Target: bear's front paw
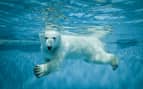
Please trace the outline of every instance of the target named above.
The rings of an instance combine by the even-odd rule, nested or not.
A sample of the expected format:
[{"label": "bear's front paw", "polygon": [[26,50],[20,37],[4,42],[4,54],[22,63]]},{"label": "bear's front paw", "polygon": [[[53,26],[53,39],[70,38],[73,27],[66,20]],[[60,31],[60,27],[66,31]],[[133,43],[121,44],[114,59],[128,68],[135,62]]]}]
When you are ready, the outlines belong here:
[{"label": "bear's front paw", "polygon": [[34,72],[35,76],[39,78],[45,75],[47,70],[46,65],[47,64],[43,64],[39,65],[36,65],[34,68]]}]

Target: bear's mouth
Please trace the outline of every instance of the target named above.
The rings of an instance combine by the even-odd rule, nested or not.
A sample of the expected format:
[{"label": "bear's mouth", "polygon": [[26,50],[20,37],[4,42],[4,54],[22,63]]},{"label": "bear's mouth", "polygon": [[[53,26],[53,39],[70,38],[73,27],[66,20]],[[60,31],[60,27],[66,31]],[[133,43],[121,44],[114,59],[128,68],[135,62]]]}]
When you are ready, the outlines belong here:
[{"label": "bear's mouth", "polygon": [[47,47],[49,51],[50,50],[52,49],[52,46],[49,46]]}]

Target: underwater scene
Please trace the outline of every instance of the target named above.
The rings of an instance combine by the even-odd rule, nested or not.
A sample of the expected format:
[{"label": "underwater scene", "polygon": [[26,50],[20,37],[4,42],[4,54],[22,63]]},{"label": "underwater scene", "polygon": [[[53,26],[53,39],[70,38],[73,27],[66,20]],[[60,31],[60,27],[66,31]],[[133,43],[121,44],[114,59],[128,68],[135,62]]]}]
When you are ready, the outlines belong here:
[{"label": "underwater scene", "polygon": [[[142,89],[143,87],[143,23],[143,0],[0,0],[0,89]],[[79,55],[71,58],[64,59],[60,66],[58,70],[40,78],[36,77],[33,70],[34,70],[35,65],[45,63],[40,49],[40,42],[39,33],[44,32],[46,29],[54,29],[58,32],[69,35],[78,36],[82,35],[86,39],[88,34],[90,35],[97,31],[102,33],[104,32],[109,34],[104,35],[100,40],[103,42],[104,48],[107,52],[114,54],[118,59],[119,62],[117,70],[113,70],[111,66],[102,64],[90,63],[82,60],[83,55]],[[91,45],[95,45],[98,43],[94,40]],[[80,49],[82,45],[78,45]],[[86,42],[81,43],[86,45]],[[69,42],[72,40],[68,40]]]}]

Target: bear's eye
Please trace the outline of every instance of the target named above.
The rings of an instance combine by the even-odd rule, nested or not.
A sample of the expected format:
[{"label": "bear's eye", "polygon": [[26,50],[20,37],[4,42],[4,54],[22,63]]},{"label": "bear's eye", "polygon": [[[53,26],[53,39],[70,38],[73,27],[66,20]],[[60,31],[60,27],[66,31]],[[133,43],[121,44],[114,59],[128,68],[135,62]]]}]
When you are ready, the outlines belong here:
[{"label": "bear's eye", "polygon": [[45,37],[45,39],[48,39],[48,37]]},{"label": "bear's eye", "polygon": [[53,37],[54,41],[56,38],[57,37]]}]

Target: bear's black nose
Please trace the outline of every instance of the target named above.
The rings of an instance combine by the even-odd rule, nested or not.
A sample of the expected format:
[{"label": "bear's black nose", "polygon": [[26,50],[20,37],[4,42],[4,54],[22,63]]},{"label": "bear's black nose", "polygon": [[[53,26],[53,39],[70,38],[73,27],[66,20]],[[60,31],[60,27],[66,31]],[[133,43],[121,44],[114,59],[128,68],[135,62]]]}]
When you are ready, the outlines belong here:
[{"label": "bear's black nose", "polygon": [[50,46],[48,46],[48,50],[51,50],[53,48]]}]

